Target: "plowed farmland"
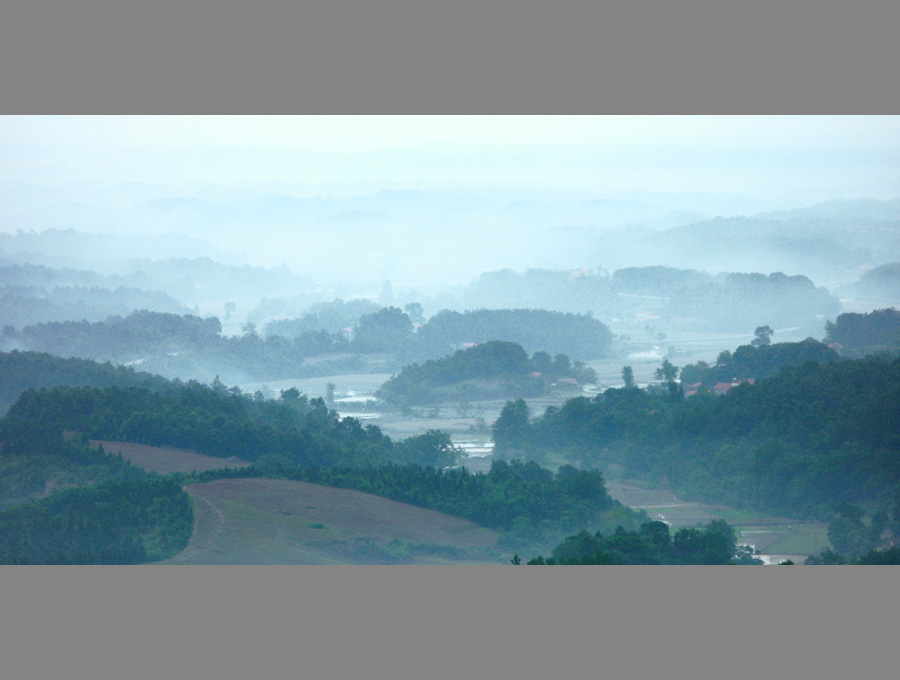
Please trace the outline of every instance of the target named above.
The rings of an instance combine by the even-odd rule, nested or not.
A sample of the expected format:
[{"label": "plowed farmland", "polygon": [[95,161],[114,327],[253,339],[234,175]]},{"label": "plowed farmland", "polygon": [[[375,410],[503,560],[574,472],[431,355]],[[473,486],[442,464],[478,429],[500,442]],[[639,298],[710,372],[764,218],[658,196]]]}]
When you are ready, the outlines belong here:
[{"label": "plowed farmland", "polygon": [[123,458],[140,467],[163,474],[178,472],[189,473],[193,471],[199,472],[216,469],[245,467],[249,463],[236,458],[221,458],[197,453],[189,450],[165,447],[156,447],[123,442],[100,440],[90,440],[90,444],[95,447],[102,445],[105,452],[112,455],[121,454]]},{"label": "plowed farmland", "polygon": [[510,558],[497,545],[498,534],[465,520],[353,490],[332,488],[304,482],[260,478],[254,479],[224,479],[185,487],[194,502],[195,521],[194,532],[187,549],[167,562],[174,564],[399,564],[504,563]]}]

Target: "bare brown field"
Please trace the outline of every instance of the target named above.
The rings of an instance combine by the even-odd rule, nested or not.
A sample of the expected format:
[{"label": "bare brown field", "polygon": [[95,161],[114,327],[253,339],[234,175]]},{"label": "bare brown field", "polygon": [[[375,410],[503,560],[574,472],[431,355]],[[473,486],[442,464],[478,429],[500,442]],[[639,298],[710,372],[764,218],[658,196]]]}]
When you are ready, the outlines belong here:
[{"label": "bare brown field", "polygon": [[100,440],[89,440],[90,445],[96,448],[101,444],[106,453],[114,455],[121,453],[123,458],[142,468],[164,474],[179,472],[189,473],[193,471],[199,472],[216,469],[246,467],[249,463],[233,457],[229,458],[220,458],[203,454],[199,454],[191,450],[162,447],[156,447],[123,442]]},{"label": "bare brown field", "polygon": [[498,534],[466,520],[352,490],[334,488],[303,482],[272,479],[224,479],[185,487],[193,499],[195,512],[194,532],[187,549],[165,563],[178,564],[427,564],[502,563],[510,558],[497,547]]}]

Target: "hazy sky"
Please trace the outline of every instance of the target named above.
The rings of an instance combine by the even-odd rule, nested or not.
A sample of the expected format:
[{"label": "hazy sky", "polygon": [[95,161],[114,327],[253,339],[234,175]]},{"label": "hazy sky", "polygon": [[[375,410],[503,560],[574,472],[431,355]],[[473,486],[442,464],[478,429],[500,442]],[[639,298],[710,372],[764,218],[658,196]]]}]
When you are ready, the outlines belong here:
[{"label": "hazy sky", "polygon": [[296,193],[363,193],[382,189],[477,183],[590,190],[594,193],[632,191],[724,193],[801,203],[832,198],[892,198],[900,196],[900,117],[896,116],[340,116],[184,117],[172,116],[92,117],[71,116],[23,117],[0,117],[0,181],[39,184],[67,183],[105,185],[140,182],[164,184],[274,182],[294,184]]},{"label": "hazy sky", "polygon": [[347,152],[431,144],[635,144],[748,147],[753,146],[820,148],[855,145],[900,146],[900,117],[896,116],[255,116],[132,116],[118,117],[49,116],[45,117],[6,117],[0,129],[0,143],[38,147],[91,147],[150,146],[176,148],[221,147],[285,147]]},{"label": "hazy sky", "polygon": [[[305,271],[330,268],[340,257],[384,276],[399,276],[400,264],[420,259],[422,269],[435,270],[435,264],[418,256],[437,236],[461,244],[468,277],[486,268],[544,266],[544,249],[524,243],[518,260],[508,244],[523,242],[523,235],[572,226],[598,230],[639,227],[663,229],[707,219],[802,207],[832,199],[900,199],[900,116],[271,116],[253,117],[111,116],[0,116],[0,231],[9,233],[56,228],[105,233],[186,234],[244,254],[253,262],[274,265],[286,262]],[[579,246],[569,259],[580,267],[583,247]],[[552,264],[570,266],[566,258]]]}]

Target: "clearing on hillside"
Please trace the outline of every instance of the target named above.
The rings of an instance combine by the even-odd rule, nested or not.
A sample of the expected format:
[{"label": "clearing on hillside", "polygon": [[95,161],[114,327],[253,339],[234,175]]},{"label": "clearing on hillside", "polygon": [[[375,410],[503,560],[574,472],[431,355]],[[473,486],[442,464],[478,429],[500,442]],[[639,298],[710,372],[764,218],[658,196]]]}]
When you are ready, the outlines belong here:
[{"label": "clearing on hillside", "polygon": [[114,441],[98,440],[89,440],[90,445],[96,448],[102,445],[105,452],[112,455],[121,454],[123,458],[142,468],[164,474],[178,472],[189,473],[193,471],[199,472],[216,469],[247,467],[249,463],[233,457],[225,459],[198,453],[190,450],[165,447],[158,447]]},{"label": "clearing on hillside", "polygon": [[497,545],[498,534],[469,521],[361,492],[290,480],[252,478],[248,479],[224,479],[185,487],[193,500],[195,516],[194,531],[187,549],[165,563],[178,564],[397,564],[504,563],[510,558]]}]

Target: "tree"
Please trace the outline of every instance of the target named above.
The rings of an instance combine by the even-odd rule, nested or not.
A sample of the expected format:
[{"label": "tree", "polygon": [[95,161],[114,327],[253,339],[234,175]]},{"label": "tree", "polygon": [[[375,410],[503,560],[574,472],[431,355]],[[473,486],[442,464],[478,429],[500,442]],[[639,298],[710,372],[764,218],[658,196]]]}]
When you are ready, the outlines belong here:
[{"label": "tree", "polygon": [[356,338],[357,346],[368,352],[395,352],[404,347],[411,337],[413,328],[409,316],[397,307],[386,307],[375,313],[364,315],[359,319]]},{"label": "tree", "polygon": [[674,382],[677,378],[679,369],[666,359],[664,359],[660,367],[655,370],[654,375],[655,379],[669,383]]},{"label": "tree", "polygon": [[459,449],[453,445],[449,433],[432,429],[421,435],[410,437],[398,443],[399,454],[402,460],[436,468],[448,467],[455,464],[460,453]]},{"label": "tree", "polygon": [[771,344],[771,337],[774,332],[772,328],[767,325],[758,327],[754,331],[755,338],[751,341],[751,345],[756,347],[763,346],[767,346]]},{"label": "tree", "polygon": [[405,313],[409,316],[412,323],[415,324],[423,324],[425,321],[424,310],[421,304],[416,302],[410,302],[404,306]]},{"label": "tree", "polygon": [[499,416],[493,426],[493,437],[498,453],[505,453],[520,447],[527,437],[529,425],[529,410],[525,401],[521,398],[514,401],[507,401]]},{"label": "tree", "polygon": [[622,370],[622,376],[624,384],[624,387],[628,389],[636,387],[634,379],[633,370],[631,366],[624,366]]},{"label": "tree", "polygon": [[225,302],[224,308],[225,312],[225,321],[227,322],[236,309],[236,305],[233,301]]}]

